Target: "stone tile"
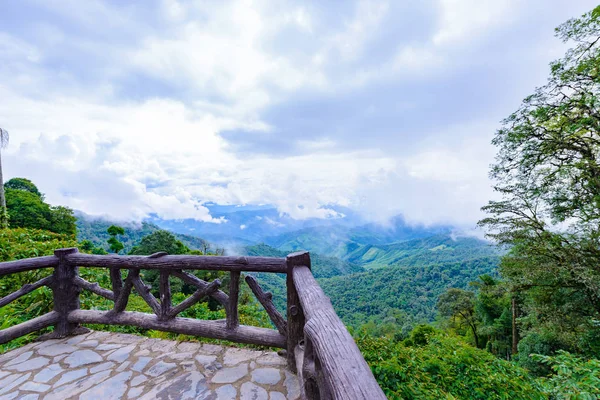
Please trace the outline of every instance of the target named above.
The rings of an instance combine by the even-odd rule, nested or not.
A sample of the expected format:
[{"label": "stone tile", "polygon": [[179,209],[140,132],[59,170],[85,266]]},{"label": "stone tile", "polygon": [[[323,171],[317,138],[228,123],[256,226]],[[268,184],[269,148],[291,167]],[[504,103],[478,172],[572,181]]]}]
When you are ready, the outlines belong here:
[{"label": "stone tile", "polygon": [[9,361],[4,364],[4,368],[12,365],[19,364],[27,360],[33,355],[33,351],[29,351],[19,355],[19,356]]},{"label": "stone tile", "polygon": [[171,354],[169,357],[170,359],[179,361],[193,359],[194,357],[195,352],[188,352],[186,353],[179,353]]},{"label": "stone tile", "polygon": [[177,345],[177,351],[180,352],[186,353],[199,351],[201,347],[201,344],[197,342],[182,342]]},{"label": "stone tile", "polygon": [[102,357],[94,351],[90,350],[78,350],[67,357],[64,361],[69,367],[74,368],[85,365],[96,363],[103,361]]},{"label": "stone tile", "polygon": [[152,359],[151,357],[140,357],[137,362],[133,365],[132,369],[135,371],[140,372],[145,368]]},{"label": "stone tile", "polygon": [[145,350],[141,350],[134,354],[135,357],[147,356],[150,355],[150,351],[147,349],[143,349]]},{"label": "stone tile", "polygon": [[103,342],[106,338],[112,334],[111,332],[99,331],[93,331],[93,332],[87,335],[87,340],[98,340],[99,342]]},{"label": "stone tile", "polygon": [[90,369],[91,374],[95,373],[112,368],[115,366],[115,363],[111,362],[107,362],[100,364]]},{"label": "stone tile", "polygon": [[60,365],[56,364],[51,364],[44,368],[33,377],[34,381],[42,383],[46,383],[51,380],[56,376],[65,371]]},{"label": "stone tile", "polygon": [[18,376],[17,378],[6,385],[0,385],[0,395],[6,394],[10,392],[15,388],[28,380],[31,375],[31,373],[30,372],[23,375]]},{"label": "stone tile", "polygon": [[235,365],[244,362],[252,360],[258,357],[261,353],[253,350],[232,348],[228,348],[225,352],[223,360],[225,365]]},{"label": "stone tile", "polygon": [[49,364],[50,360],[45,357],[35,357],[19,364],[13,365],[6,369],[15,370],[21,372],[32,371],[43,367]]},{"label": "stone tile", "polygon": [[240,392],[240,400],[268,400],[268,394],[266,390],[259,386],[258,386],[251,382],[247,382],[242,384]]},{"label": "stone tile", "polygon": [[26,395],[21,395],[23,396],[19,397],[19,400],[37,400],[39,399],[39,395],[37,394],[28,394]]},{"label": "stone tile", "polygon": [[66,357],[69,355],[67,354],[62,354],[64,355],[60,355],[53,358],[53,362],[54,364],[58,363]]},{"label": "stone tile", "polygon": [[148,393],[140,398],[141,400],[160,399],[186,400],[211,398],[210,395],[215,395],[209,389],[207,385],[206,380],[202,374],[198,372],[189,372],[161,384],[155,387]]},{"label": "stone tile", "polygon": [[77,350],[77,347],[69,344],[63,343],[60,343],[45,347],[36,351],[38,354],[46,356],[56,356],[67,353],[71,353]]},{"label": "stone tile", "polygon": [[101,383],[94,386],[81,394],[79,398],[81,400],[95,400],[99,399],[108,400],[117,400],[121,399],[127,390],[127,381],[131,378],[132,372],[130,371],[119,373],[119,374],[106,380]]},{"label": "stone tile", "polygon": [[126,370],[129,366],[132,363],[129,361],[125,361],[127,362],[123,362],[116,370],[118,372],[122,372]]},{"label": "stone tile", "polygon": [[249,365],[251,370],[255,369],[257,364],[256,363],[255,361],[251,361]]},{"label": "stone tile", "polygon": [[146,340],[146,338],[139,336],[127,334],[117,333],[112,333],[105,338],[104,343],[118,343],[123,345],[132,344],[137,344],[141,342]]},{"label": "stone tile", "polygon": [[127,392],[128,399],[136,399],[140,396],[143,391],[143,388],[139,387],[133,387]]},{"label": "stone tile", "polygon": [[133,388],[133,386],[137,386],[147,381],[148,380],[146,376],[144,375],[140,375],[134,378],[133,378],[130,384]]},{"label": "stone tile", "polygon": [[19,374],[12,374],[0,380],[0,388],[2,388],[16,380],[22,375]]},{"label": "stone tile", "polygon": [[256,359],[257,363],[264,365],[275,366],[286,366],[287,362],[286,358],[279,356],[277,353],[273,352],[269,352],[261,356]]},{"label": "stone tile", "polygon": [[108,361],[114,361],[118,363],[121,363],[128,359],[131,352],[135,349],[135,345],[131,345],[121,348],[110,354],[107,358]]},{"label": "stone tile", "polygon": [[0,379],[10,374],[10,372],[6,371],[4,371],[0,370]]},{"label": "stone tile", "polygon": [[87,375],[87,368],[83,368],[77,370],[69,371],[62,375],[58,381],[52,386],[55,387],[55,388],[65,384],[71,382],[84,376]]},{"label": "stone tile", "polygon": [[156,377],[176,367],[176,364],[172,363],[168,363],[161,361],[160,361],[154,365],[147,370],[146,374],[153,377]]},{"label": "stone tile", "polygon": [[88,348],[96,348],[99,344],[100,343],[96,340],[87,340],[85,341],[80,343],[79,346],[79,347]]},{"label": "stone tile", "polygon": [[212,383],[233,383],[239,380],[243,377],[248,373],[248,364],[241,364],[234,367],[224,368],[216,372],[214,376],[210,379]]},{"label": "stone tile", "polygon": [[286,396],[283,393],[279,392],[270,392],[269,395],[269,400],[286,400]]},{"label": "stone tile", "polygon": [[96,350],[101,351],[114,350],[123,347],[123,345],[117,344],[102,344],[98,346],[97,345]]},{"label": "stone tile", "polygon": [[203,344],[201,350],[206,353],[211,354],[218,354],[222,352],[224,348],[223,347],[219,345],[209,344]]},{"label": "stone tile", "polygon": [[17,391],[4,395],[1,395],[0,398],[0,400],[11,400],[17,398],[17,397],[19,394],[19,392]]},{"label": "stone tile", "polygon": [[222,386],[217,389],[216,389],[215,393],[217,394],[217,400],[236,400],[237,396],[237,389],[231,385],[230,384],[228,385]]},{"label": "stone tile", "polygon": [[287,394],[287,400],[295,400],[300,398],[300,388],[297,376],[286,370],[284,372],[286,377],[284,383],[285,388],[286,386]]},{"label": "stone tile", "polygon": [[195,359],[197,362],[205,367],[215,362],[217,358],[217,356],[213,355],[206,355],[200,354],[195,357]]},{"label": "stone tile", "polygon": [[281,379],[280,369],[270,368],[259,368],[252,371],[252,381],[260,384],[271,385],[276,385]]},{"label": "stone tile", "polygon": [[44,392],[50,389],[51,387],[50,385],[29,381],[19,387],[20,390],[37,392],[39,393]]},{"label": "stone tile", "polygon": [[44,396],[44,400],[63,400],[75,396],[84,391],[85,391],[95,385],[99,384],[105,380],[110,376],[111,371],[103,371],[96,374],[86,376],[74,382],[57,388],[48,394]]},{"label": "stone tile", "polygon": [[78,335],[73,337],[68,340],[67,340],[66,344],[70,345],[74,345],[78,344],[83,341],[87,338],[88,334],[84,334],[82,335]]}]

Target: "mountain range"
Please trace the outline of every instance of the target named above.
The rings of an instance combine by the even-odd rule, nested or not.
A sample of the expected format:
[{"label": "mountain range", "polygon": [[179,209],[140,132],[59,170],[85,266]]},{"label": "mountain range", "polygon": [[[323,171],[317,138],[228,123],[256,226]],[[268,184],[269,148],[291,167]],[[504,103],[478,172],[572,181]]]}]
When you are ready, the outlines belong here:
[{"label": "mountain range", "polygon": [[[317,220],[297,221],[267,206],[247,207],[221,206],[212,205],[211,214],[226,221],[219,224],[187,220],[163,220],[155,216],[140,224],[119,223],[127,232],[121,239],[126,246],[125,252],[139,242],[142,237],[159,229],[166,229],[174,232],[177,238],[193,249],[205,249],[210,246],[224,247],[227,254],[240,255],[285,257],[288,253],[300,250],[310,250],[313,273],[331,299],[338,314],[350,326],[358,327],[370,321],[392,321],[396,325],[409,329],[417,323],[433,320],[436,315],[435,306],[438,296],[451,286],[465,288],[481,275],[496,273],[501,253],[486,241],[470,236],[459,236],[451,226],[408,225],[402,216],[398,216],[385,225],[367,223],[347,210],[339,209],[338,214],[347,213],[348,217]],[[91,240],[95,245],[106,247],[107,229],[113,222],[97,219],[78,213],[78,238]],[[257,274],[261,286],[272,293],[275,305],[283,311],[286,303],[285,275],[276,274]]]}]

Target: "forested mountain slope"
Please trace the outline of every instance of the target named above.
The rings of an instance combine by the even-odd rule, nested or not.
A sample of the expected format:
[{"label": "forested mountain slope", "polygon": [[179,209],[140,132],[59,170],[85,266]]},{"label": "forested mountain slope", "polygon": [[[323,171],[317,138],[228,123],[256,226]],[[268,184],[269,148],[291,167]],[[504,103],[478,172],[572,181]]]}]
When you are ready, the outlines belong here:
[{"label": "forested mountain slope", "polygon": [[[140,224],[130,223],[120,223],[99,219],[93,219],[79,213],[76,220],[77,230],[77,239],[80,241],[89,240],[97,247],[101,247],[108,251],[109,247],[107,241],[110,236],[107,232],[108,227],[112,225],[119,225],[124,228],[125,234],[120,236],[120,240],[124,246],[123,252],[126,254],[136,245],[140,242],[143,237],[161,229],[156,225],[150,223],[144,222]],[[209,245],[204,239],[189,235],[180,234],[174,233],[175,237],[191,249],[205,250]]]}]

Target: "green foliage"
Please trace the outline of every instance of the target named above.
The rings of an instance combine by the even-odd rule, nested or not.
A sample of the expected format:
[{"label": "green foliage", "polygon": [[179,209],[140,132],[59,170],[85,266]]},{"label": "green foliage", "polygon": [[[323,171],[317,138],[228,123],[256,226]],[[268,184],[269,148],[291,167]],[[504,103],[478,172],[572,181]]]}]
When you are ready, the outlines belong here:
[{"label": "green foliage", "polygon": [[405,346],[389,338],[374,338],[368,335],[363,335],[357,338],[357,343],[385,394],[391,399],[516,399],[530,400],[546,398],[533,378],[524,370],[507,361],[501,360],[486,352],[475,348],[465,343],[460,339],[439,333],[423,335],[428,339],[426,344],[419,346]]},{"label": "green foliage", "polygon": [[438,298],[437,309],[443,317],[451,318],[453,322],[457,321],[458,325],[466,324],[470,328],[473,335],[475,347],[479,345],[479,341],[477,331],[478,320],[475,311],[475,293],[473,292],[455,288],[450,288]]},{"label": "green foliage", "polygon": [[391,310],[398,310],[407,317],[401,323],[400,331],[410,331],[415,324],[433,321],[437,313],[435,306],[439,296],[448,288],[465,288],[480,275],[493,273],[497,264],[497,258],[483,258],[469,261],[438,265],[398,266],[376,269],[365,272],[319,280],[324,291],[332,300],[335,310],[345,323],[354,327],[367,323],[372,318],[381,321],[385,320]]},{"label": "green foliage", "polygon": [[[99,219],[92,219],[80,214],[77,218],[77,236],[78,240],[88,240],[92,242],[96,248],[101,248],[106,251],[110,249],[107,241],[110,237],[106,230],[112,225],[116,225],[112,222]],[[123,252],[127,253],[146,236],[161,229],[153,224],[143,222],[139,224],[130,223],[121,225],[124,229],[125,233],[120,235],[119,239],[124,245]],[[203,239],[191,236],[174,233],[177,239],[191,249],[199,250],[203,253],[215,253],[220,250],[212,248],[210,244]]]},{"label": "green foliage", "polygon": [[[510,251],[501,262],[500,271],[512,291],[519,296],[521,312],[519,326],[523,339],[519,345],[519,362],[539,374],[548,369],[527,356],[531,351],[551,355],[560,348],[597,357],[600,353],[600,333],[597,322],[600,318],[600,192],[600,117],[597,111],[600,99],[600,6],[578,18],[571,19],[557,28],[556,35],[573,46],[562,58],[552,63],[548,82],[524,100],[520,108],[506,119],[492,142],[499,150],[490,175],[496,181],[495,190],[503,196],[483,208],[490,216],[480,222],[497,242],[510,247]],[[497,315],[502,307],[498,308],[495,320],[507,319]]]},{"label": "green foliage", "polygon": [[39,190],[35,184],[31,180],[24,178],[12,178],[4,184],[5,189],[10,189],[26,191],[34,194],[38,197],[43,201],[44,200],[44,196]]},{"label": "green foliage", "polygon": [[158,230],[144,237],[139,244],[132,249],[129,254],[134,255],[149,255],[158,252],[165,252],[170,255],[185,254],[189,253],[191,250],[180,241],[170,232],[163,230]]},{"label": "green foliage", "polygon": [[567,352],[561,350],[554,356],[547,356],[534,354],[530,356],[536,361],[550,366],[554,374],[547,378],[540,379],[545,392],[553,399],[586,400],[592,400],[600,398],[600,360],[577,357]]},{"label": "green foliage", "polygon": [[109,245],[110,250],[116,254],[118,254],[124,247],[123,243],[118,240],[117,235],[123,235],[125,232],[123,228],[115,225],[111,225],[107,230],[107,232],[110,236],[107,242]]},{"label": "green foliage", "polygon": [[10,226],[14,228],[29,228],[46,230],[57,233],[73,235],[76,233],[75,218],[71,209],[63,206],[51,206],[43,201],[44,198],[35,185],[27,179],[21,178],[13,178],[4,185],[5,189],[8,217],[10,222]]}]

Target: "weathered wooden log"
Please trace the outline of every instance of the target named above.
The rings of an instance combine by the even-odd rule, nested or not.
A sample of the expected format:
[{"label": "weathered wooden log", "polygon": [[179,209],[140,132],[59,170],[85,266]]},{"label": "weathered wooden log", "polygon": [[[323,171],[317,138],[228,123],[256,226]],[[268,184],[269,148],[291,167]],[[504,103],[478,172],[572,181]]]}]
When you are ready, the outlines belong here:
[{"label": "weathered wooden log", "polygon": [[216,291],[217,291],[221,284],[221,282],[217,279],[209,284],[205,289],[199,289],[193,294],[182,302],[171,309],[167,314],[167,318],[174,318],[180,313],[197,303],[203,298],[210,295]]},{"label": "weathered wooden log", "polygon": [[66,261],[66,257],[70,254],[76,254],[79,250],[76,248],[55,250],[54,254],[59,260],[58,266],[56,266],[53,275],[52,284],[54,311],[59,312],[60,318],[55,326],[54,333],[55,337],[64,337],[73,334],[78,326],[76,323],[72,323],[67,320],[68,313],[79,308],[80,306],[79,294],[81,290],[75,283],[75,279],[78,275],[78,268]]},{"label": "weathered wooden log", "polygon": [[157,316],[161,316],[161,306],[160,304],[151,292],[151,287],[146,285],[141,279],[139,274],[139,270],[135,270],[134,276],[132,281],[135,288],[138,293],[150,307]]},{"label": "weathered wooden log", "polygon": [[119,269],[111,269],[109,273],[110,275],[111,282],[113,294],[115,299],[117,299],[120,297],[122,289],[123,289],[123,280],[121,274],[121,270]]},{"label": "weathered wooden log", "polygon": [[244,279],[257,299],[263,307],[269,316],[271,320],[279,332],[283,335],[287,335],[287,323],[286,321],[276,308],[272,301],[272,294],[269,292],[264,292],[260,286],[257,281],[253,276],[247,275]]},{"label": "weathered wooden log", "polygon": [[[196,287],[199,289],[206,289],[210,283],[200,279],[193,275],[183,271],[177,271],[172,271],[170,274],[181,279],[186,283]],[[218,290],[211,294],[214,299],[218,301],[224,308],[227,308],[229,299],[228,295],[220,290]]]},{"label": "weathered wooden log", "polygon": [[113,291],[108,290],[103,288],[96,282],[93,283],[85,280],[77,275],[74,279],[74,283],[81,288],[85,289],[105,298],[113,301],[115,300]]},{"label": "weathered wooden log", "polygon": [[6,329],[0,330],[0,344],[3,344],[17,338],[28,334],[48,327],[57,324],[60,319],[60,314],[54,310],[48,313],[28,321]]},{"label": "weathered wooden log", "polygon": [[323,374],[317,369],[316,365],[317,361],[314,356],[314,351],[309,341],[305,340],[295,348],[295,354],[302,399],[317,400],[328,400],[332,398],[323,378]]},{"label": "weathered wooden log", "polygon": [[239,293],[240,271],[230,271],[229,297],[229,301],[226,316],[227,325],[227,329],[235,329],[239,324],[238,305]]},{"label": "weathered wooden log", "polygon": [[386,399],[385,395],[377,383],[368,365],[362,356],[356,344],[344,325],[335,312],[328,297],[324,294],[308,267],[301,266],[293,268],[293,279],[306,319],[304,330],[307,339],[311,342],[320,363],[324,379],[333,399]]},{"label": "weathered wooden log", "polygon": [[58,258],[54,256],[44,256],[42,257],[38,257],[5,262],[0,262],[0,276],[21,272],[45,268],[50,268],[58,266]]},{"label": "weathered wooden log", "polygon": [[225,320],[201,320],[185,318],[179,318],[163,321],[159,320],[155,315],[133,312],[123,312],[115,315],[108,312],[90,310],[76,310],[69,315],[69,322],[85,324],[101,324],[135,326],[146,329],[153,329],[157,330],[224,340],[228,340],[236,342],[261,345],[280,348],[285,348],[285,337],[275,330],[248,326],[240,326],[233,330],[227,329]]},{"label": "weathered wooden log", "polygon": [[304,330],[305,318],[293,278],[293,270],[299,266],[304,266],[310,269],[311,265],[310,260],[310,256],[308,252],[299,252],[291,254],[286,257],[287,273],[286,281],[287,291],[287,361],[288,367],[292,372],[297,373],[295,355],[295,348],[302,339],[304,334]]},{"label": "weathered wooden log", "polygon": [[26,284],[22,286],[19,290],[8,295],[0,299],[0,307],[3,307],[22,296],[27,294],[43,286],[48,286],[51,284],[53,277],[48,275],[47,277],[43,278],[32,284]]},{"label": "weathered wooden log", "polygon": [[286,267],[285,262],[282,258],[266,257],[248,257],[214,256],[176,255],[166,255],[154,258],[146,256],[91,255],[89,254],[73,254],[68,257],[68,261],[73,264],[84,267],[131,268],[145,269],[194,270],[243,271],[286,273]]},{"label": "weathered wooden log", "polygon": [[116,298],[113,310],[110,311],[113,313],[121,313],[126,309],[131,291],[133,286],[133,280],[136,275],[140,276],[139,275],[139,270],[130,269],[124,283],[122,288],[120,289],[118,297],[114,297]]},{"label": "weathered wooden log", "polygon": [[160,271],[160,284],[159,291],[160,295],[161,313],[161,319],[167,319],[172,306],[172,302],[170,284],[169,280],[170,278],[170,271]]}]

